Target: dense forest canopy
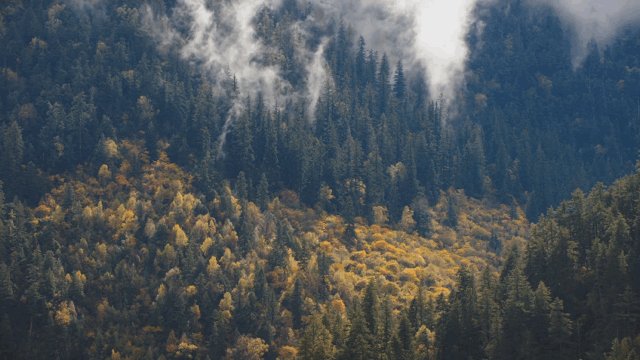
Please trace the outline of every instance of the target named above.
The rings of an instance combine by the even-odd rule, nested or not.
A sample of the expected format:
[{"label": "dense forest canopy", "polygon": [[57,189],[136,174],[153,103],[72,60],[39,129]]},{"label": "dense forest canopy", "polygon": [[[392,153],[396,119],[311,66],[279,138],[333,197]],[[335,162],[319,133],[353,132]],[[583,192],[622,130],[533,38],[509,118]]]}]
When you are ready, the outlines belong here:
[{"label": "dense forest canopy", "polygon": [[[237,75],[227,70],[207,71],[212,65],[195,55],[185,58],[185,50],[166,45],[168,37],[189,37],[179,33],[189,30],[165,26],[165,40],[158,39],[154,29],[171,20],[164,16],[180,5],[172,2],[101,2],[96,10],[73,3],[8,1],[2,7],[2,149],[1,174],[9,199],[17,196],[34,204],[47,188],[47,176],[64,172],[88,161],[98,165],[97,146],[104,137],[144,139],[151,151],[160,138],[169,142],[171,159],[193,171],[200,189],[211,195],[220,179],[234,180],[243,171],[252,196],[263,175],[272,191],[288,189],[298,192],[306,205],[316,204],[322,186],[328,186],[337,195],[333,210],[346,216],[369,215],[372,205],[387,204],[394,219],[399,219],[401,208],[423,195],[434,204],[441,189],[460,188],[473,197],[487,197],[524,206],[532,219],[579,187],[588,188],[598,181],[609,182],[633,169],[638,147],[640,73],[638,33],[630,30],[604,51],[593,47],[581,67],[572,69],[570,38],[553,12],[514,1],[500,2],[481,14],[484,25],[482,37],[470,36],[469,72],[457,98],[445,99],[430,93],[424,75],[414,67],[405,69],[402,56],[372,50],[346,19],[336,19],[306,30],[302,43],[297,25],[314,14],[310,8],[289,0],[276,10],[258,8],[253,24],[255,35],[269,52],[250,62],[252,69]],[[273,96],[275,86],[258,85],[276,75],[263,75],[255,61],[263,62],[266,70],[279,69],[282,84],[299,96]],[[328,76],[316,78],[310,93],[307,72],[314,59]],[[366,188],[364,206],[353,203],[353,184],[361,182]],[[396,177],[392,167],[398,165],[407,170]],[[311,101],[316,93],[314,114],[307,113]],[[184,45],[193,47],[204,46],[205,40]],[[314,58],[322,46],[322,59]]]},{"label": "dense forest canopy", "polygon": [[[468,9],[471,27],[458,38],[467,49],[443,79],[434,74],[429,52],[406,36],[430,42],[436,29],[414,22],[408,13],[382,12],[381,1],[337,3],[330,1],[160,1],[6,0],[0,8],[0,358],[397,359],[637,359],[640,353],[640,176],[636,163],[640,146],[640,31],[633,21],[634,5],[618,24],[603,25],[599,34],[585,30],[585,13],[568,23],[564,6],[545,1],[499,0]],[[398,37],[392,43],[369,25],[373,24]],[[443,37],[452,29],[441,21]],[[593,11],[610,11],[594,4]],[[406,1],[409,10],[419,1]]]}]

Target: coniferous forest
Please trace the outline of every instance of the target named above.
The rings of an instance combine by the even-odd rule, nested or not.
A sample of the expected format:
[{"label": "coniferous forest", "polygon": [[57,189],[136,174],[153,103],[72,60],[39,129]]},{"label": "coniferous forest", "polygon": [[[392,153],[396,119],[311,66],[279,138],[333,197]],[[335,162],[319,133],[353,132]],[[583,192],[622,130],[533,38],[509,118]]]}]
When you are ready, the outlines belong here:
[{"label": "coniferous forest", "polygon": [[[195,1],[222,14],[229,7],[241,14],[249,0],[193,1],[186,0],[5,0],[0,3],[0,359],[506,359],[640,360],[640,26],[627,26],[607,45],[591,41],[578,67],[572,60],[572,33],[550,7],[529,5],[527,0],[496,0],[475,14],[479,25],[464,38],[469,45],[463,84],[452,94],[434,93],[428,76],[407,52],[390,52],[376,39],[369,40],[346,14],[319,13],[314,2],[287,0],[257,6],[245,24],[266,51],[250,58],[242,75],[228,68],[209,72],[211,60],[185,56],[185,44],[195,36],[183,13]],[[221,19],[220,26],[206,29],[240,43]],[[272,69],[278,69],[278,91],[264,85]]]}]

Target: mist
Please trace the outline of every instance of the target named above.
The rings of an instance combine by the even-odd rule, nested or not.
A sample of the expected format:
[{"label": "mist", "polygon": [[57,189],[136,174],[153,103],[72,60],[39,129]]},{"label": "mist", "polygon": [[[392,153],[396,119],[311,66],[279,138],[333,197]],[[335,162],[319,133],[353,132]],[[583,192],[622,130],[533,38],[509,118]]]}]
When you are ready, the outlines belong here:
[{"label": "mist", "polygon": [[[176,47],[183,58],[201,68],[220,89],[226,76],[235,76],[241,94],[250,95],[260,92],[269,103],[279,98],[307,96],[309,118],[312,119],[321,89],[328,77],[324,56],[325,42],[310,50],[303,39],[308,37],[306,28],[312,26],[321,27],[330,23],[332,19],[340,19],[366,39],[368,47],[386,53],[393,63],[401,59],[408,71],[419,67],[426,75],[431,96],[452,99],[463,82],[466,62],[469,53],[465,38],[474,21],[473,14],[479,0],[346,0],[320,0],[311,4],[314,11],[308,18],[297,24],[294,29],[298,38],[302,38],[301,45],[296,47],[297,56],[306,67],[306,88],[303,93],[292,89],[291,84],[284,80],[278,66],[268,62],[269,54],[275,52],[257,38],[253,22],[258,12],[264,8],[275,9],[280,5],[278,1],[262,0],[242,0],[212,4],[204,0],[180,0],[172,14],[154,14],[147,9],[146,26],[157,39],[160,48]],[[187,24],[187,32],[175,30],[181,25]]]},{"label": "mist", "polygon": [[[296,59],[306,67],[304,89],[294,89],[283,77],[276,61],[277,51],[264,44],[257,35],[254,23],[258,13],[264,9],[277,10],[281,5],[279,0],[239,0],[222,2],[203,0],[178,0],[173,12],[166,14],[156,14],[147,6],[143,7],[145,29],[156,39],[161,52],[176,49],[184,60],[200,68],[219,91],[223,91],[225,82],[232,78],[242,96],[254,96],[260,92],[268,105],[287,99],[304,97],[308,107],[308,117],[311,122],[322,88],[329,78],[324,52],[327,41],[310,46],[308,28],[329,27],[333,19],[340,20],[366,39],[367,46],[387,54],[392,63],[402,60],[408,72],[418,69],[424,72],[431,98],[442,98],[453,104],[464,85],[466,66],[470,51],[466,39],[471,30],[482,28],[476,16],[479,9],[493,5],[497,0],[320,0],[309,3],[299,0],[301,6],[310,5],[313,10],[307,18],[294,24],[292,30],[299,42],[296,46]],[[548,6],[556,12],[572,35],[572,61],[574,68],[581,64],[589,51],[589,43],[594,40],[601,49],[611,43],[623,29],[640,21],[640,0],[527,0],[531,6]],[[100,7],[101,0],[65,0],[79,9]]]},{"label": "mist", "polygon": [[307,115],[307,119],[312,123],[315,119],[315,114],[317,106],[323,87],[331,80],[327,70],[328,66],[325,60],[324,55],[325,48],[329,39],[324,39],[319,45],[312,58],[308,63],[306,70],[307,83],[306,90],[306,96],[308,100]]},{"label": "mist", "polygon": [[[327,40],[310,47],[308,28],[330,27],[333,19],[338,19],[366,39],[367,47],[386,53],[392,64],[401,59],[407,71],[418,70],[425,74],[431,98],[444,98],[451,104],[462,86],[469,52],[466,37],[475,20],[474,12],[481,0],[345,0],[319,0],[310,4],[313,10],[307,18],[296,23],[290,30],[299,41],[295,46],[297,60],[306,67],[304,89],[295,89],[283,78],[279,66],[269,60],[276,51],[263,43],[256,34],[254,22],[259,11],[266,9],[277,10],[281,3],[275,0],[239,0],[227,2],[213,2],[205,0],[180,0],[171,14],[155,14],[147,7],[145,11],[145,28],[156,38],[160,50],[177,49],[182,58],[200,68],[222,92],[225,79],[233,76],[241,95],[251,96],[261,93],[268,105],[280,100],[304,97],[307,105],[307,119],[313,123],[315,111],[322,88],[330,78],[324,56]],[[242,108],[240,104],[233,107],[235,112]],[[230,116],[228,121],[233,122],[234,116]],[[224,128],[229,129],[229,122]]]},{"label": "mist", "polygon": [[432,98],[444,98],[452,101],[463,84],[464,76],[469,53],[466,37],[476,20],[474,15],[476,8],[490,2],[478,0],[352,0],[345,1],[331,0],[322,0],[317,3],[332,15],[342,19],[365,38],[369,47],[385,52],[393,63],[401,59],[408,70],[419,68],[426,74],[429,91]]},{"label": "mist", "polygon": [[530,0],[531,4],[548,6],[552,8],[570,31],[572,38],[572,63],[575,68],[579,67],[589,53],[589,42],[594,41],[601,50],[608,45],[627,27],[636,26],[640,23],[640,1],[635,0]]},{"label": "mist", "polygon": [[103,0],[65,0],[65,2],[73,6],[78,9],[85,10],[93,10],[102,5]]},{"label": "mist", "polygon": [[417,61],[422,64],[427,74],[431,95],[453,100],[456,92],[463,82],[469,52],[466,37],[475,20],[473,15],[478,2],[477,0],[433,0],[431,1],[417,1],[415,5],[415,21],[414,25],[415,39],[413,46],[413,50]]},{"label": "mist", "polygon": [[212,2],[204,0],[179,0],[171,14],[155,14],[149,7],[145,8],[143,20],[146,29],[157,41],[159,48],[164,51],[176,49],[182,58],[200,69],[204,76],[210,80],[215,92],[222,93],[230,91],[228,84],[233,84],[240,96],[236,98],[228,114],[218,141],[218,156],[222,157],[227,134],[232,124],[242,112],[244,104],[243,97],[255,97],[260,94],[268,105],[273,106],[280,98],[288,96],[292,86],[282,78],[279,67],[268,59],[273,50],[269,48],[257,37],[253,22],[259,11],[265,8],[273,8],[278,5],[278,1],[260,0],[242,0],[230,2]]},{"label": "mist", "polygon": [[253,21],[259,9],[265,6],[275,6],[273,2],[256,0],[243,0],[226,3],[217,3],[216,11],[207,5],[206,0],[180,0],[177,7],[174,11],[175,20],[185,24],[189,24],[188,32],[181,43],[180,53],[183,58],[202,68],[218,86],[227,78],[233,75],[241,94],[254,95],[259,91],[270,101],[281,94],[285,94],[290,85],[284,81],[280,75],[280,69],[266,60],[269,50],[256,36]]},{"label": "mist", "polygon": [[106,16],[105,4],[105,0],[63,0],[64,3],[68,5],[75,10],[78,14],[82,16],[86,16],[91,15],[100,18]]}]

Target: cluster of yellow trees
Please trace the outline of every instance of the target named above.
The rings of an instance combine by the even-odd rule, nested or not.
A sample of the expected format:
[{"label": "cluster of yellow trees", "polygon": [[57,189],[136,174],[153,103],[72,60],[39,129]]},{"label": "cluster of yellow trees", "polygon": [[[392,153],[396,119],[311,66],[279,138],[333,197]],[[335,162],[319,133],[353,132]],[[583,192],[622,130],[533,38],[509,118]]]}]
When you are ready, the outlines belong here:
[{"label": "cluster of yellow trees", "polygon": [[[158,143],[158,159],[152,162],[140,143],[107,139],[102,143],[104,163],[97,169],[79,169],[72,179],[58,178],[59,185],[35,208],[32,225],[58,245],[67,287],[78,288],[76,295],[61,291],[59,298],[49,299],[53,318],[59,326],[68,327],[80,322],[97,353],[109,353],[114,358],[144,355],[180,357],[208,353],[221,336],[227,357],[260,358],[269,351],[278,353],[281,358],[296,356],[302,343],[302,328],[313,320],[315,314],[333,314],[347,331],[347,308],[363,294],[368,284],[375,281],[382,296],[391,303],[395,312],[404,309],[421,288],[432,299],[441,294],[447,295],[454,285],[456,273],[462,264],[473,271],[500,266],[500,257],[491,244],[507,247],[521,243],[528,232],[528,224],[520,209],[488,206],[454,191],[441,194],[439,202],[429,209],[430,233],[428,237],[417,235],[411,208],[405,208],[399,224],[389,224],[384,206],[374,208],[375,220],[372,225],[359,217],[350,225],[338,216],[299,206],[288,192],[276,197],[263,209],[245,199],[241,199],[229,184],[221,184],[219,193],[210,200],[193,192],[190,177],[167,158],[164,143]],[[136,318],[124,327],[121,319],[132,317]],[[256,304],[256,299],[268,299],[267,304]],[[245,313],[258,318],[244,319]]]}]

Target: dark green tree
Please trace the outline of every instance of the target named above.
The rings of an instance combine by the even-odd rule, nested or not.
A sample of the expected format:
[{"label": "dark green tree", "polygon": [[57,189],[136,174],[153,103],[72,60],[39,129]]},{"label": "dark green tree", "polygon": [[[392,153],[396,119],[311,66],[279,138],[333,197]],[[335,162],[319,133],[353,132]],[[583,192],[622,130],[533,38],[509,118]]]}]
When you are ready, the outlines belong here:
[{"label": "dark green tree", "polygon": [[300,350],[300,355],[301,359],[310,360],[330,360],[334,359],[335,353],[335,348],[332,342],[333,337],[329,331],[324,325],[322,317],[318,315],[314,315],[309,323],[305,328],[301,341]]}]

